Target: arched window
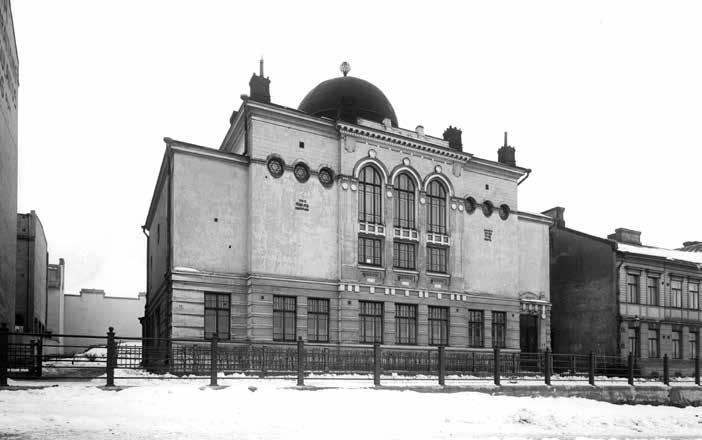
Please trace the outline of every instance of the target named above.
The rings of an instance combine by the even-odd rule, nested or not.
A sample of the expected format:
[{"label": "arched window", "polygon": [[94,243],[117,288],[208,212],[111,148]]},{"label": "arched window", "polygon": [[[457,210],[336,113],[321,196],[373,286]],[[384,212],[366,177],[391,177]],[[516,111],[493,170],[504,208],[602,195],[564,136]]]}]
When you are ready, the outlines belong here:
[{"label": "arched window", "polygon": [[447,234],[446,217],[446,190],[444,186],[440,181],[435,179],[429,183],[427,194],[428,200],[428,207],[427,211],[428,215],[428,232],[442,234]]},{"label": "arched window", "polygon": [[396,179],[394,191],[394,226],[409,229],[415,229],[415,185],[413,180],[405,173],[401,173]]},{"label": "arched window", "polygon": [[381,194],[382,188],[380,173],[372,166],[366,166],[361,171],[359,175],[359,208],[358,206],[359,221],[368,223],[379,224],[382,222]]}]

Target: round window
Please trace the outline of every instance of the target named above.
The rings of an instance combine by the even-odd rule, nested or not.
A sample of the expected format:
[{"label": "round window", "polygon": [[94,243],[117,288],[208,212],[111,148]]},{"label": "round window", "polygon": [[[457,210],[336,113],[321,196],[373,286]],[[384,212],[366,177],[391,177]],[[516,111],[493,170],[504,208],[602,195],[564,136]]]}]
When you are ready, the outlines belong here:
[{"label": "round window", "polygon": [[277,178],[283,175],[284,169],[283,163],[281,159],[277,158],[273,158],[268,161],[267,167],[271,175]]},{"label": "round window", "polygon": [[504,204],[502,204],[499,209],[499,215],[502,220],[507,220],[510,214],[510,209],[508,205]]},{"label": "round window", "polygon": [[318,177],[320,182],[323,186],[327,187],[331,186],[333,182],[333,178],[332,171],[328,168],[322,168],[319,172]]},{"label": "round window", "polygon": [[484,201],[482,205],[482,210],[484,214],[486,217],[490,217],[492,214],[494,209],[494,205],[489,201]]},{"label": "round window", "polygon": [[307,167],[307,166],[302,163],[298,163],[294,168],[294,174],[297,180],[303,183],[307,181],[309,178],[309,171]]},{"label": "round window", "polygon": [[476,209],[477,205],[476,200],[472,197],[467,197],[465,201],[465,206],[466,212],[470,213],[472,214]]}]

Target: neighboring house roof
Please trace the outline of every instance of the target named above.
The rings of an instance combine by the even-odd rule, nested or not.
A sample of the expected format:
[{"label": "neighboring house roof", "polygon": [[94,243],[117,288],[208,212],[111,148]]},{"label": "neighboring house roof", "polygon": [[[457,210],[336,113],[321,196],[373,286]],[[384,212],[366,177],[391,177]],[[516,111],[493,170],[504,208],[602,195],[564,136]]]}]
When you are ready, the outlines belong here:
[{"label": "neighboring house roof", "polygon": [[671,260],[675,260],[689,262],[698,264],[702,264],[702,253],[681,251],[679,250],[671,250],[667,249],[643,246],[639,246],[620,243],[617,243],[617,248],[619,251],[644,255],[659,257]]}]

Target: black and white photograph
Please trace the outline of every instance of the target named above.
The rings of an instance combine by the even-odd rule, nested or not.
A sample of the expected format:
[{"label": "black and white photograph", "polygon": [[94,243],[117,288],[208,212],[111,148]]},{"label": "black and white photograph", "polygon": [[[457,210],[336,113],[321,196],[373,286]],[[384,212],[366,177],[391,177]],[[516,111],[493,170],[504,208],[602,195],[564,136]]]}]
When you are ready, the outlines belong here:
[{"label": "black and white photograph", "polygon": [[0,0],[0,439],[418,439],[702,439],[701,333],[702,327],[702,3],[695,1],[450,1],[256,2],[205,0]]}]

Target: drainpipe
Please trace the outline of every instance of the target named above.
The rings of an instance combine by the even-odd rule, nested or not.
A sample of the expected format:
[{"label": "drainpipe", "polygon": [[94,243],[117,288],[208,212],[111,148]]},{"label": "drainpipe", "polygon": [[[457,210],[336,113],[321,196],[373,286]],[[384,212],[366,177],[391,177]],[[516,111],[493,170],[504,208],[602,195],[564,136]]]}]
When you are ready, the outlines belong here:
[{"label": "drainpipe", "polygon": [[526,180],[530,175],[532,171],[533,170],[529,169],[528,168],[526,176],[524,178],[517,182],[517,186],[518,186]]}]

